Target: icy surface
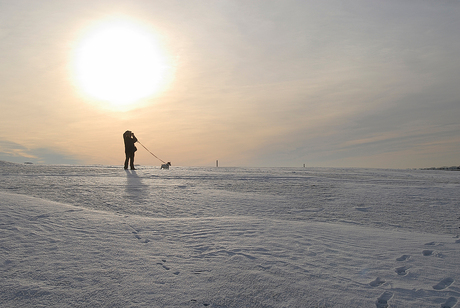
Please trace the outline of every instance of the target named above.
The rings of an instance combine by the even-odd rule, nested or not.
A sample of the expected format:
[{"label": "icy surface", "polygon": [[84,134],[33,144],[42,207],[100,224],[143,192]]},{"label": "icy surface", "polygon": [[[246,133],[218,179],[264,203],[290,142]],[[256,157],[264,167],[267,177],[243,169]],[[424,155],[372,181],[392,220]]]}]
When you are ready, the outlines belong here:
[{"label": "icy surface", "polygon": [[61,166],[21,165],[2,163],[0,173],[0,190],[109,212],[158,218],[194,218],[232,216],[242,216],[269,217],[286,220],[307,220],[354,223],[363,226],[386,228],[400,228],[440,234],[457,234],[459,223],[460,172],[450,171],[415,170],[345,169],[323,168],[191,168],[174,167],[170,170],[161,170],[157,167],[142,167],[136,171],[126,171],[119,167],[95,166]]},{"label": "icy surface", "polygon": [[446,307],[456,307],[460,292],[460,241],[457,237],[460,173],[445,171],[309,168],[174,168],[162,171],[157,167],[141,167],[134,172],[108,166],[59,166],[19,165],[0,162],[0,307]]}]

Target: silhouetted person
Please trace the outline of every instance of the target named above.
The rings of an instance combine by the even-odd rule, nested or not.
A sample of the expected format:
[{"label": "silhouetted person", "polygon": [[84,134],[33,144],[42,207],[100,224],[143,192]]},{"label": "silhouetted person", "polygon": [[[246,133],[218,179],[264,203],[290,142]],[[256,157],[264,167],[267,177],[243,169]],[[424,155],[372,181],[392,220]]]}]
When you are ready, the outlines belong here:
[{"label": "silhouetted person", "polygon": [[127,130],[123,135],[124,142],[125,146],[125,151],[126,157],[124,165],[124,169],[128,169],[128,161],[130,164],[130,168],[131,170],[135,170],[134,165],[134,155],[136,150],[137,152],[137,149],[134,144],[137,140],[137,139],[131,131]]}]

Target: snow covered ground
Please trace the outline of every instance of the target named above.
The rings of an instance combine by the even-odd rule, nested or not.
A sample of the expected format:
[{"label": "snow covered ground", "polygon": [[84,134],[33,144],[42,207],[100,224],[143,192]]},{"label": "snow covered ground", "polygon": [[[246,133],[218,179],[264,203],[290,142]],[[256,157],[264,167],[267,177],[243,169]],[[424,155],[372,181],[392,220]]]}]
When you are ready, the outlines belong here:
[{"label": "snow covered ground", "polygon": [[378,307],[460,307],[460,273],[459,204],[460,172],[432,170],[337,169],[331,168],[196,168],[174,167],[170,170],[142,166],[136,171],[126,171],[116,166],[61,166],[23,165],[0,162],[0,307]]}]

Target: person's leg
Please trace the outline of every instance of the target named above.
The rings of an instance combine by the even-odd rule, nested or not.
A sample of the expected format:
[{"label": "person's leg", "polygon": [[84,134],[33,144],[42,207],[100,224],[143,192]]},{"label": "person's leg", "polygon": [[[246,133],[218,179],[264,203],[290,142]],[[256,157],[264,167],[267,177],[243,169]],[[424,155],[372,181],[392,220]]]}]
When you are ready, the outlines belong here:
[{"label": "person's leg", "polygon": [[130,166],[131,170],[135,170],[134,163],[134,151],[130,156]]},{"label": "person's leg", "polygon": [[130,156],[128,153],[125,153],[126,156],[124,164],[124,169],[128,169],[128,163]]}]

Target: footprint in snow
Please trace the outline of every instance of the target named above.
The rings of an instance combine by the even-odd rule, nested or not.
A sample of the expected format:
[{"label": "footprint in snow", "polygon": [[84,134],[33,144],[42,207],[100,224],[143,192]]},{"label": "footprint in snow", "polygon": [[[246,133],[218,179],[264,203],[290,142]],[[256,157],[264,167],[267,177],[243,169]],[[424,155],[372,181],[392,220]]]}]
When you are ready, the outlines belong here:
[{"label": "footprint in snow", "polygon": [[379,277],[378,277],[373,281],[368,284],[373,287],[376,287],[386,282],[386,281],[382,279]]},{"label": "footprint in snow", "polygon": [[409,260],[411,256],[409,255],[402,255],[402,256],[396,259],[396,261],[404,261]]},{"label": "footprint in snow", "polygon": [[[195,303],[198,301],[196,299],[192,299],[191,302]],[[203,303],[203,306],[209,306],[209,304],[207,303]]]},{"label": "footprint in snow", "polygon": [[387,308],[388,306],[388,301],[393,297],[393,293],[388,291],[386,291],[377,299],[376,303],[376,307],[379,308]]},{"label": "footprint in snow", "polygon": [[142,239],[139,235],[135,235],[135,237],[143,243],[147,243],[151,241],[148,239],[146,239],[142,240]]},{"label": "footprint in snow", "polygon": [[441,305],[441,308],[451,308],[455,306],[457,302],[457,299],[453,297],[449,297],[445,303]]},{"label": "footprint in snow", "polygon": [[433,289],[438,290],[442,290],[450,286],[454,281],[454,279],[449,277],[442,280],[437,284],[433,286]]},{"label": "footprint in snow", "polygon": [[144,239],[143,241],[142,238],[138,233],[137,231],[133,231],[132,233],[133,233],[136,239],[141,240],[142,240],[141,242],[143,243],[147,243],[151,241],[147,239]]},{"label": "footprint in snow", "polygon": [[423,250],[422,253],[424,256],[429,256],[433,254],[433,250]]},{"label": "footprint in snow", "polygon": [[160,263],[157,263],[157,264],[162,266],[165,270],[170,270],[170,268],[166,266],[162,263],[158,262]]},{"label": "footprint in snow", "polygon": [[408,271],[408,267],[404,266],[402,267],[396,268],[395,271],[398,275],[403,276],[407,275],[408,274],[407,269]]}]

